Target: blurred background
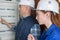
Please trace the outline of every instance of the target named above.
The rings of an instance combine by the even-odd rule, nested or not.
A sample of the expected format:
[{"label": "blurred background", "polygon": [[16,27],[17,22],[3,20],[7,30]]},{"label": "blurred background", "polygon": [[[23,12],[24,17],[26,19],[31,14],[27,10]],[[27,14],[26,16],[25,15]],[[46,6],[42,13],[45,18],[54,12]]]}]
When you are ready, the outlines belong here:
[{"label": "blurred background", "polygon": [[[19,19],[19,12],[18,12],[18,3],[20,0],[0,0],[0,18],[2,18],[4,19],[13,25],[13,26],[16,25]],[[0,23],[0,40],[15,40],[15,32],[11,31],[7,26]],[[37,4],[38,4],[39,0],[35,0],[35,9],[37,7]],[[34,18],[37,16],[35,15],[36,11],[32,10],[32,12],[33,14],[32,14]],[[60,0],[56,0],[59,3],[59,13],[60,13]],[[60,20],[60,14],[58,14],[59,20]],[[42,30],[45,28],[43,27]],[[43,25],[44,26],[44,25]]]}]

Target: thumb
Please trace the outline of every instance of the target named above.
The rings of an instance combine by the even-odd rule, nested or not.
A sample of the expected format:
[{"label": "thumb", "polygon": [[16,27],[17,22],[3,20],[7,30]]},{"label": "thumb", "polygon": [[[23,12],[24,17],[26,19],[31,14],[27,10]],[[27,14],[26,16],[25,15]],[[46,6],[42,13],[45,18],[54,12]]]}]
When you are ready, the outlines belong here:
[{"label": "thumb", "polygon": [[0,17],[0,21],[1,23],[1,19]]},{"label": "thumb", "polygon": [[32,40],[36,40],[35,39],[32,34],[29,34],[28,37],[28,39]]}]

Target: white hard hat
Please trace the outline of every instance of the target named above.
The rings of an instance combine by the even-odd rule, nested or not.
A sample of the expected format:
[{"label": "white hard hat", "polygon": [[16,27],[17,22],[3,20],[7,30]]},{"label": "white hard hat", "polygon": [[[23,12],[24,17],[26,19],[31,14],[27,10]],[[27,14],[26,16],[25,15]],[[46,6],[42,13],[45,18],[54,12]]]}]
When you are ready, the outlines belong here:
[{"label": "white hard hat", "polygon": [[35,4],[34,0],[20,0],[19,5],[24,5],[29,6],[33,8],[34,8]]},{"label": "white hard hat", "polygon": [[48,11],[52,11],[56,13],[59,13],[59,6],[56,0],[40,0],[39,2],[36,10],[43,10]]}]

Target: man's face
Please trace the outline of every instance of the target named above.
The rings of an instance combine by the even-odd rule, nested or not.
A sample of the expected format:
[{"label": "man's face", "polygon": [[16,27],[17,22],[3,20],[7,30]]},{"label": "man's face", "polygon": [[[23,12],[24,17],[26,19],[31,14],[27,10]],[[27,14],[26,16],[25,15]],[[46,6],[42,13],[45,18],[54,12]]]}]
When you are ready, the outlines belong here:
[{"label": "man's face", "polygon": [[30,7],[29,6],[21,5],[20,4],[19,9],[20,15],[24,15],[26,12],[27,14],[30,9]]},{"label": "man's face", "polygon": [[24,14],[26,10],[25,6],[21,5],[23,6],[19,6],[19,10],[21,16],[22,15]]}]

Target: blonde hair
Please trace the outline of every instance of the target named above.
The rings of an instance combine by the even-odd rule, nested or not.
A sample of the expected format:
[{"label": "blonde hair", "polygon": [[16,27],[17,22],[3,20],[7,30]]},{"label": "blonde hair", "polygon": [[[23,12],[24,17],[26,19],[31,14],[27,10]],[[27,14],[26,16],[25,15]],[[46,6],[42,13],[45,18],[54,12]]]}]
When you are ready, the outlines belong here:
[{"label": "blonde hair", "polygon": [[[52,13],[51,14],[51,19],[52,23],[59,27],[60,27],[60,15],[51,11],[48,11],[40,10],[45,13],[48,12]],[[48,28],[44,25],[39,25],[42,26],[41,29],[42,32],[44,30]]]},{"label": "blonde hair", "polygon": [[52,11],[48,11],[40,10],[45,13],[48,12],[52,13],[51,14],[51,19],[52,23],[59,27],[60,27],[60,19],[59,18],[60,16],[57,16],[60,14],[55,13]]},{"label": "blonde hair", "polygon": [[59,27],[60,27],[60,23],[59,16],[58,17],[59,13],[58,15],[57,12],[55,16],[54,13],[51,13],[51,19],[52,23]]}]

